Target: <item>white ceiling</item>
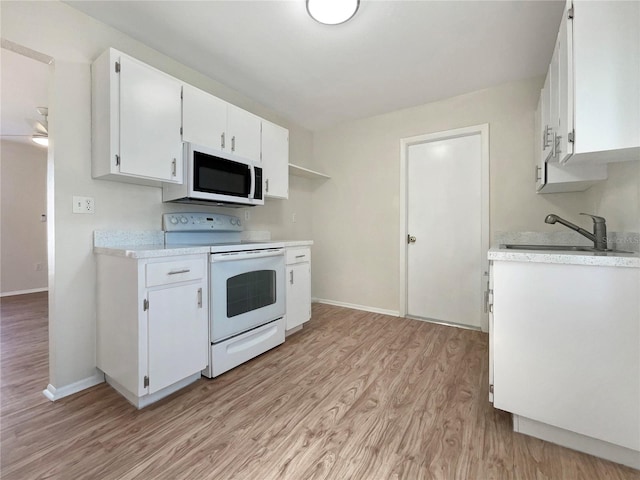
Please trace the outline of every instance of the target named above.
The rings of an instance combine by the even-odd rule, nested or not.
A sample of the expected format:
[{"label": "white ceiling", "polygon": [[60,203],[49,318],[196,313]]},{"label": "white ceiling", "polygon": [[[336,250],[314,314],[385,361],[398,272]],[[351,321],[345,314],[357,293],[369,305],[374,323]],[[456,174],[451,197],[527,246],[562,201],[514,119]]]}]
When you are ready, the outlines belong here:
[{"label": "white ceiling", "polygon": [[48,107],[48,91],[49,65],[6,49],[2,48],[0,52],[1,76],[0,113],[0,132],[3,140],[31,143],[31,136],[35,131],[35,121],[43,122],[44,118],[36,111],[36,107]]},{"label": "white ceiling", "polygon": [[359,11],[351,21],[337,26],[320,25],[306,14],[305,0],[255,1],[66,1],[72,6],[259,102],[295,122],[312,130],[321,129],[346,120],[365,117],[417,105],[511,81],[545,74],[550,59],[564,1],[436,1],[362,0]]}]

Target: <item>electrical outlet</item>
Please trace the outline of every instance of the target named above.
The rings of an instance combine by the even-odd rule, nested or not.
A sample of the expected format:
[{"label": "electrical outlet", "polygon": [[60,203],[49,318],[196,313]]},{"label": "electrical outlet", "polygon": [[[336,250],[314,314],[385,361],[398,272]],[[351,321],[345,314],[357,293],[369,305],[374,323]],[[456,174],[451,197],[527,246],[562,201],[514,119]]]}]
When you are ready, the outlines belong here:
[{"label": "electrical outlet", "polygon": [[42,271],[43,269],[43,264],[41,263],[36,263],[34,266],[34,270],[37,271]]},{"label": "electrical outlet", "polygon": [[293,213],[292,216],[292,223],[296,223],[296,213]]},{"label": "electrical outlet", "polygon": [[91,214],[95,213],[95,205],[93,197],[73,196],[73,213],[82,214]]},{"label": "electrical outlet", "polygon": [[245,210],[245,221],[249,221],[250,217],[250,212],[249,210]]}]

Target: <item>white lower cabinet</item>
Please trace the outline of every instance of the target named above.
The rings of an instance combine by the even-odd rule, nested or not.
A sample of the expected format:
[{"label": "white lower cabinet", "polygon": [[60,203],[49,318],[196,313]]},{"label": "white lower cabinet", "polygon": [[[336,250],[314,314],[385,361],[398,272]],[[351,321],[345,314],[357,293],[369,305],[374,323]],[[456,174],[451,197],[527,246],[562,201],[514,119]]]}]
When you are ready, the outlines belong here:
[{"label": "white lower cabinet", "polygon": [[492,266],[493,298],[491,325],[490,356],[494,407],[514,413],[514,429],[541,438],[640,469],[640,305],[637,298],[640,287],[640,269],[625,267],[494,261]]},{"label": "white lower cabinet", "polygon": [[311,318],[311,285],[310,262],[310,248],[306,247],[291,247],[286,249],[286,277],[287,281],[286,298],[286,330],[291,330],[300,326]]},{"label": "white lower cabinet", "polygon": [[175,391],[200,377],[200,372],[208,365],[208,335],[207,254],[160,258],[138,259],[105,255],[97,255],[97,367],[105,373],[108,382],[135,406],[141,408]]}]

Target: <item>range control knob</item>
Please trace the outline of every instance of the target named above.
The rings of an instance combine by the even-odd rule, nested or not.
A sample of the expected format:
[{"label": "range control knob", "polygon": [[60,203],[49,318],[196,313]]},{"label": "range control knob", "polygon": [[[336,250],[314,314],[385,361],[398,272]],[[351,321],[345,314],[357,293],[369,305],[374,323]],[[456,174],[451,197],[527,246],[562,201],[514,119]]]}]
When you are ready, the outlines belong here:
[{"label": "range control knob", "polygon": [[182,224],[186,224],[188,223],[188,219],[186,217],[182,216],[180,219],[180,221]]},{"label": "range control knob", "polygon": [[178,223],[178,219],[175,217],[170,217],[170,223],[175,225],[176,224]]},{"label": "range control knob", "polygon": [[236,220],[236,224],[237,226],[241,226],[241,221],[238,217]]}]

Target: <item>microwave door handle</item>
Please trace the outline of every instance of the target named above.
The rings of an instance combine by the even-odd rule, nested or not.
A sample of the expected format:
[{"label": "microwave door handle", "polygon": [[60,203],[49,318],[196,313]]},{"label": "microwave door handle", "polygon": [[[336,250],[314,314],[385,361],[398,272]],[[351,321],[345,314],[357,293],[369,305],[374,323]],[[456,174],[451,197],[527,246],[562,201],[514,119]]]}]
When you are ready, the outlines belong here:
[{"label": "microwave door handle", "polygon": [[254,199],[255,191],[255,169],[253,165],[251,165],[248,167],[250,170],[250,174],[251,182],[249,196],[250,199]]}]

